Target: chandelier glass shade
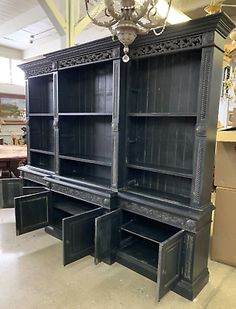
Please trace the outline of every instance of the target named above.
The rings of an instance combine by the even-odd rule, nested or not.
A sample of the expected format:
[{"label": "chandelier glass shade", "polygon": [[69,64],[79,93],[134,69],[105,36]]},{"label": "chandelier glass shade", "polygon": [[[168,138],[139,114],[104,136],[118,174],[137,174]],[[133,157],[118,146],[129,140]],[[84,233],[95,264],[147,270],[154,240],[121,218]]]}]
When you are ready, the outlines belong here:
[{"label": "chandelier glass shade", "polygon": [[152,30],[156,35],[160,35],[165,31],[168,16],[170,9],[172,0],[169,0],[167,7],[165,16],[158,11],[158,4],[159,0],[123,0],[119,1],[113,0],[104,0],[105,7],[104,12],[104,17],[100,20],[90,15],[90,5],[91,7],[98,1],[85,0],[87,14],[91,20],[95,25],[108,28],[113,36],[117,36],[118,40],[122,43],[124,47],[123,51],[124,51],[123,61],[128,63],[129,59],[128,53],[129,51],[129,45],[132,44],[138,35],[146,34]]}]

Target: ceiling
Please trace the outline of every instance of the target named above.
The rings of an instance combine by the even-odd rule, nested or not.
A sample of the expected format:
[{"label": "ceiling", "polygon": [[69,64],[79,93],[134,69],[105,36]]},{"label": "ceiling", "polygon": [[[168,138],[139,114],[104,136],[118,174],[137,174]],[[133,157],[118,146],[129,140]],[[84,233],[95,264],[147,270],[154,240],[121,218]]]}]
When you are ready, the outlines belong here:
[{"label": "ceiling", "polygon": [[[1,22],[0,27],[0,45],[6,46],[26,51],[32,49],[36,50],[37,45],[39,49],[38,53],[42,52],[39,47],[46,46],[45,44],[49,43],[53,46],[52,42],[60,39],[59,35],[43,9],[42,9],[37,0],[0,0],[0,18]],[[210,0],[173,0],[171,5],[183,12],[191,18],[194,19],[205,15],[204,8],[209,4]],[[84,33],[80,34],[77,39],[77,43],[84,41],[83,37],[88,39],[90,35],[92,40],[96,37],[108,35],[108,30],[90,25],[85,29]],[[64,17],[65,13],[65,0],[54,0],[54,2]],[[222,9],[236,22],[236,8],[228,8],[226,7]],[[81,19],[85,14],[84,0],[80,0],[81,14]],[[235,0],[224,1],[224,4],[235,4]],[[55,43],[55,47],[60,48]],[[31,41],[33,34],[33,43]]]}]

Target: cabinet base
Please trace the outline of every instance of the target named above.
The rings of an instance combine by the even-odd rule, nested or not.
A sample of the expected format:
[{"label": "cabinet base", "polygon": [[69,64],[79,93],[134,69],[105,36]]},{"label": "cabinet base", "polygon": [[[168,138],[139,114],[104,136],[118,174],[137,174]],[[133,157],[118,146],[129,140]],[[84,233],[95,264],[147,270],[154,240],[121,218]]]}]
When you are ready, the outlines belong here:
[{"label": "cabinet base", "polygon": [[45,228],[45,232],[54,237],[60,239],[58,240],[62,240],[62,231],[52,226],[48,226],[46,227]]},{"label": "cabinet base", "polygon": [[183,279],[178,282],[178,283],[172,290],[176,293],[182,296],[187,299],[192,300],[196,297],[208,282],[209,280],[209,273],[207,268],[205,271],[201,273],[201,274],[195,281],[191,282],[187,281]]}]

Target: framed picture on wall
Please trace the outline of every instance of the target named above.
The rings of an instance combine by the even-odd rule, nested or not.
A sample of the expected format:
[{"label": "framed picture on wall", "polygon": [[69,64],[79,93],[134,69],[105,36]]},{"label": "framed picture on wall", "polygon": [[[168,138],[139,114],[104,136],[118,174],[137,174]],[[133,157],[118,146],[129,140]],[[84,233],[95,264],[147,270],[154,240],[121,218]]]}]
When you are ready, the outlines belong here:
[{"label": "framed picture on wall", "polygon": [[26,114],[26,100],[24,95],[4,94],[0,94],[0,142],[6,144],[15,144],[15,145],[24,143],[25,130]]}]

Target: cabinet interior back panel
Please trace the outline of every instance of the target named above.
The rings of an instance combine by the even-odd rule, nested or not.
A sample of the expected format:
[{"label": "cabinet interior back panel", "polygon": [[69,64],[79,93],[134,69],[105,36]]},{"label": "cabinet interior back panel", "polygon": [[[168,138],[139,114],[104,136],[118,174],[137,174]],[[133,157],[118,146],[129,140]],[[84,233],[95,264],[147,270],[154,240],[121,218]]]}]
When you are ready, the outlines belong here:
[{"label": "cabinet interior back panel", "polygon": [[108,113],[112,113],[112,94],[113,72],[113,68],[112,63],[102,63],[104,64],[99,64],[66,70],[59,72],[59,112],[76,112],[80,113],[85,112]]},{"label": "cabinet interior back panel", "polygon": [[49,151],[53,152],[54,150],[54,146],[53,117],[31,117],[30,120],[30,147],[34,149]]},{"label": "cabinet interior back panel", "polygon": [[50,155],[39,153],[30,152],[31,165],[35,167],[36,167],[47,170],[52,171],[54,171],[54,156],[52,155]]},{"label": "cabinet interior back panel", "polygon": [[111,117],[78,117],[60,117],[59,125],[60,139],[60,154],[63,155],[77,157],[94,160],[100,160],[108,162],[111,162],[112,151],[111,142]]},{"label": "cabinet interior back panel", "polygon": [[193,155],[196,119],[194,118],[174,118],[170,117],[158,118],[153,118],[144,117],[140,118],[130,118],[129,124],[128,163],[142,165],[152,168],[169,168],[181,172],[192,173],[193,165]]},{"label": "cabinet interior back panel", "polygon": [[29,109],[29,113],[52,113],[53,111],[53,79],[52,75],[44,75],[46,76],[42,76],[29,79],[29,98],[30,104]]},{"label": "cabinet interior back panel", "polygon": [[201,52],[197,50],[197,51],[186,52],[142,59],[143,60],[136,60],[131,62],[129,68],[130,72],[128,96],[129,112],[136,113],[140,112],[144,113],[159,112],[193,113],[197,111],[198,88],[201,56]]}]

